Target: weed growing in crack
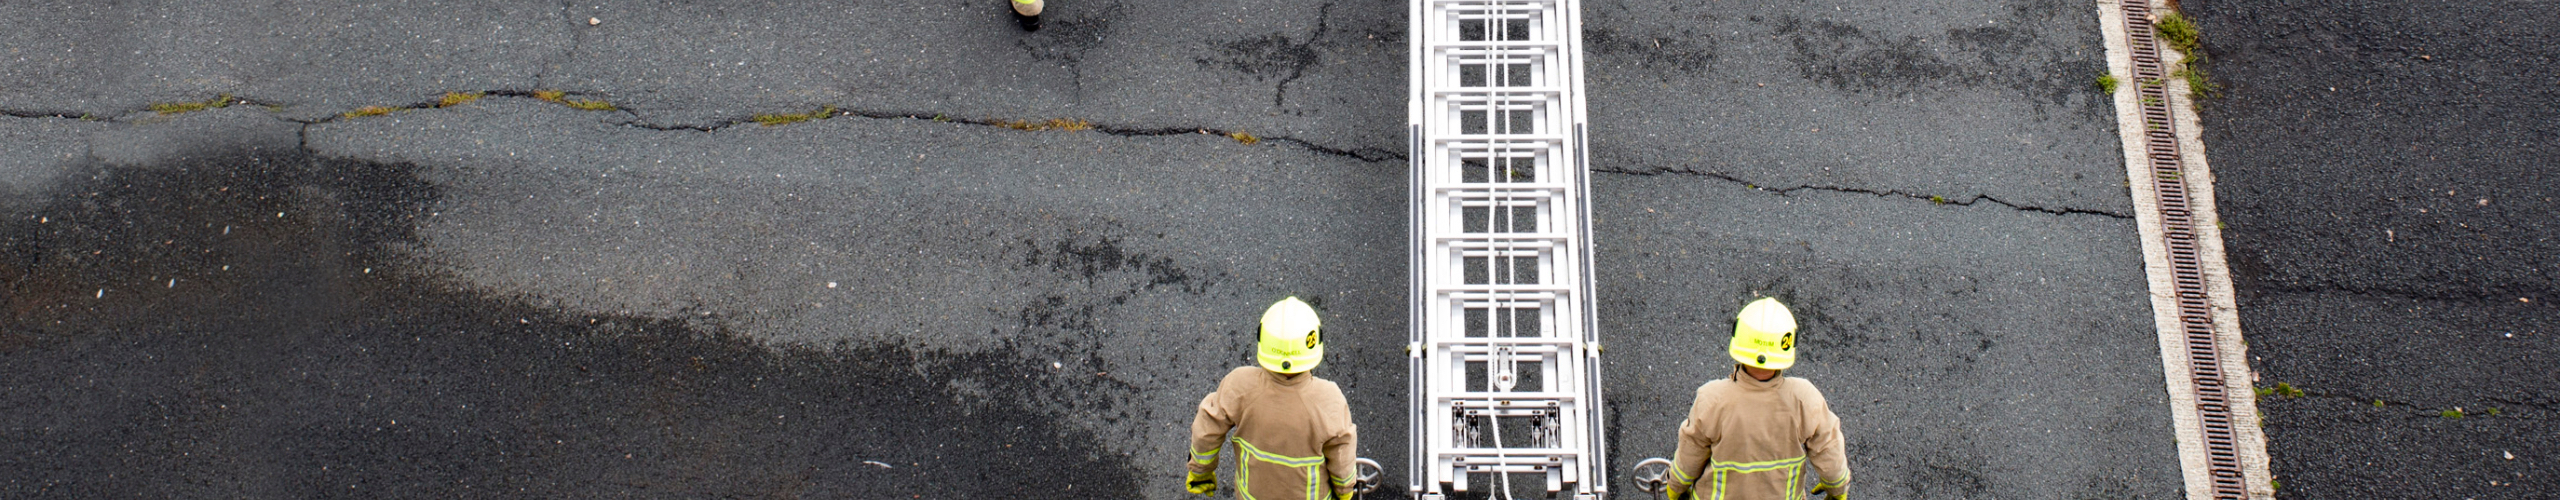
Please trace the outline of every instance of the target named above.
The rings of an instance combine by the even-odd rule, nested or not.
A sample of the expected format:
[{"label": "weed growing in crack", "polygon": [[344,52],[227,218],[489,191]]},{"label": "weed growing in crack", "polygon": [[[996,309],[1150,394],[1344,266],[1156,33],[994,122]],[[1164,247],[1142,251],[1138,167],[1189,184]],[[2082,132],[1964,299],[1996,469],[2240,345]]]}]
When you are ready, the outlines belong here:
[{"label": "weed growing in crack", "polygon": [[2220,87],[2211,81],[2205,65],[2209,60],[2205,54],[2200,52],[2187,53],[2187,59],[2182,61],[2180,69],[2173,72],[2172,76],[2182,78],[2188,83],[2190,95],[2199,98],[2209,98],[2219,96]]},{"label": "weed growing in crack", "polygon": [[770,127],[808,121],[814,119],[828,119],[838,114],[838,109],[831,105],[826,105],[818,110],[802,113],[780,114],[758,114],[753,116],[752,120],[760,125]]},{"label": "weed growing in crack", "polygon": [[2201,48],[2199,29],[2191,22],[2178,13],[2167,13],[2154,22],[2155,31],[2175,50],[2185,56],[2171,76],[2185,79],[2189,86],[2190,95],[2199,98],[2211,98],[2219,95],[2219,86],[2211,82],[2209,74],[2205,67],[2209,59]]},{"label": "weed growing in crack", "polygon": [[2115,93],[2119,87],[2119,80],[2115,75],[2109,74],[2102,74],[2095,78],[2096,85],[2105,93],[2110,94]]},{"label": "weed growing in crack", "polygon": [[344,118],[356,118],[383,115],[398,111],[397,108],[382,106],[365,106],[340,114]]},{"label": "weed growing in crack", "polygon": [[168,115],[192,112],[208,109],[215,109],[227,107],[237,101],[228,94],[221,94],[212,100],[197,102],[160,103],[150,104],[149,109],[161,115]]},{"label": "weed growing in crack", "polygon": [[2381,399],[2376,399],[2372,402],[2373,406],[2378,408],[2383,407],[2386,405],[2385,401]]},{"label": "weed growing in crack", "polygon": [[557,103],[561,103],[563,98],[566,94],[562,91],[554,90],[537,90],[532,93],[533,97],[540,100]]},{"label": "weed growing in crack", "polygon": [[1942,205],[1948,203],[1948,200],[1941,196],[1933,195],[1928,198],[1934,204],[1938,204]]},{"label": "weed growing in crack", "polygon": [[945,115],[939,114],[935,114],[931,121],[940,122],[948,122],[950,121]]},{"label": "weed growing in crack", "polygon": [[2171,47],[2182,52],[2190,52],[2199,45],[2199,34],[2195,25],[2180,14],[2173,12],[2161,16],[2154,23],[2154,28],[2161,38],[2170,42]]},{"label": "weed growing in crack", "polygon": [[2459,408],[2454,408],[2441,411],[2438,415],[2442,418],[2451,419],[2459,419],[2464,417],[2465,413]]},{"label": "weed growing in crack", "polygon": [[1258,144],[1262,139],[1242,131],[1235,131],[1226,136],[1244,145],[1251,145]]},{"label": "weed growing in crack", "polygon": [[2491,407],[2486,410],[2486,415],[2494,417],[2496,416],[2500,416],[2502,413],[2501,409],[2496,407]]},{"label": "weed growing in crack", "polygon": [[2274,396],[2280,396],[2286,398],[2295,398],[2302,397],[2306,393],[2284,382],[2280,382],[2272,387],[2260,387],[2255,389],[2256,394],[2261,397]]},{"label": "weed growing in crack", "polygon": [[443,95],[435,107],[440,108],[446,108],[474,101],[484,96],[485,92],[448,92]]}]

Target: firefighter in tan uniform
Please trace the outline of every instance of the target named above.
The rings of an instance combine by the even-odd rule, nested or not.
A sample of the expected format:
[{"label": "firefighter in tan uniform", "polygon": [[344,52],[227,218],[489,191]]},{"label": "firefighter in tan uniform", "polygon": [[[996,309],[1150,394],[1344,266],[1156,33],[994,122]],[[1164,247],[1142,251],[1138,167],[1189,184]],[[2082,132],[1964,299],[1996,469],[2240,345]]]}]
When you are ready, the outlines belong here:
[{"label": "firefighter in tan uniform", "polygon": [[1323,360],[1323,344],[1316,312],[1306,303],[1290,296],[1269,307],[1261,320],[1257,352],[1258,366],[1237,367],[1222,379],[1217,390],[1202,400],[1193,424],[1186,489],[1196,494],[1214,494],[1220,449],[1228,442],[1236,444],[1238,498],[1254,500],[1290,500],[1349,499],[1355,477],[1356,428],[1351,422],[1345,397],[1336,384],[1307,373]]},{"label": "firefighter in tan uniform", "polygon": [[[1845,499],[1850,476],[1839,419],[1828,407],[1822,393],[1806,380],[1781,375],[1795,360],[1795,322],[1788,308],[1774,299],[1764,298],[1748,303],[1738,316],[1728,351],[1738,366],[1725,378],[1700,386],[1687,419],[1680,425],[1678,446],[1665,491],[1670,499],[1746,500],[1750,499],[1805,499],[1807,491],[1836,500]],[[1820,474],[1809,474],[1808,465]]]}]

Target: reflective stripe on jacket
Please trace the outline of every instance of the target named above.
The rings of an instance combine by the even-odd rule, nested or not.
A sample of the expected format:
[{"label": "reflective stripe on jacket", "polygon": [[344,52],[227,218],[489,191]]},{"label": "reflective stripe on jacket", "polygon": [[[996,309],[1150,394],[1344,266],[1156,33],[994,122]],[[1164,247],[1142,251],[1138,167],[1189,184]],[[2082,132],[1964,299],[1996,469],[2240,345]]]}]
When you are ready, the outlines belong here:
[{"label": "reflective stripe on jacket", "polygon": [[1678,450],[1670,472],[1674,491],[1698,490],[1698,498],[1712,500],[1802,499],[1808,489],[1805,467],[1810,464],[1819,472],[1818,485],[1845,485],[1850,478],[1839,421],[1817,388],[1802,379],[1781,376],[1765,382],[1750,378],[1738,368],[1727,378],[1700,386],[1688,418],[1681,424]]},{"label": "reflective stripe on jacket", "polygon": [[1353,482],[1356,427],[1350,421],[1346,398],[1335,383],[1305,373],[1290,378],[1253,365],[1232,370],[1220,383],[1218,390],[1202,399],[1193,426],[1188,469],[1194,472],[1215,471],[1223,443],[1234,442],[1240,462],[1235,478],[1241,498],[1253,500],[1306,500],[1332,498],[1332,492]]}]

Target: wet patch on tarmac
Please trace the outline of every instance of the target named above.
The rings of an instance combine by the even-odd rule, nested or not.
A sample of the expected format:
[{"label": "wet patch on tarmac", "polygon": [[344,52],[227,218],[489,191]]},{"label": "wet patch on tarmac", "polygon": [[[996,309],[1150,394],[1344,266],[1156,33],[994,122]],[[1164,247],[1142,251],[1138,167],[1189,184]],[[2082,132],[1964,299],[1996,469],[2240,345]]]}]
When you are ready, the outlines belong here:
[{"label": "wet patch on tarmac", "polygon": [[1112,31],[1113,19],[1122,17],[1123,3],[1114,2],[1107,4],[1084,4],[1065,9],[1050,5],[1038,20],[1039,28],[1015,43],[1036,60],[1058,62],[1071,68],[1085,59],[1085,53],[1101,45]]},{"label": "wet patch on tarmac", "polygon": [[[1633,58],[1637,67],[1673,71],[1690,76],[1705,75],[1717,60],[1717,38],[1686,31],[1676,36],[1653,36],[1622,33],[1617,30],[1597,27],[1586,27],[1584,31],[1584,46],[1596,56]],[[1665,74],[1660,77],[1667,82],[1673,75]]]},{"label": "wet patch on tarmac", "polygon": [[2021,93],[2035,104],[2035,113],[2042,118],[2050,107],[2076,107],[2084,118],[2103,118],[2105,107],[2088,105],[2101,96],[2092,79],[2106,71],[2097,40],[2054,40],[2051,34],[2090,32],[2074,25],[2094,23],[2094,19],[2065,18],[2061,2],[2023,1],[2010,5],[2006,16],[1977,26],[1945,29],[1942,33],[1916,36],[1879,33],[1855,23],[1783,16],[1766,21],[1774,35],[1785,39],[1792,49],[1788,59],[1801,77],[1847,92],[1876,96],[1909,97],[1957,88],[2007,88]]},{"label": "wet patch on tarmac", "polygon": [[92,167],[53,189],[42,204],[8,213],[0,231],[8,320],[0,328],[0,377],[13,388],[0,397],[0,492],[10,498],[508,496],[549,497],[1013,497],[1034,493],[1137,497],[1139,471],[1042,407],[1073,393],[1085,409],[1125,397],[1128,388],[1104,380],[1057,376],[1014,345],[957,353],[887,344],[775,347],[724,330],[718,316],[658,318],[562,313],[516,300],[461,293],[416,263],[414,226],[439,195],[411,166],[316,158],[290,152],[215,152],[161,165]]}]

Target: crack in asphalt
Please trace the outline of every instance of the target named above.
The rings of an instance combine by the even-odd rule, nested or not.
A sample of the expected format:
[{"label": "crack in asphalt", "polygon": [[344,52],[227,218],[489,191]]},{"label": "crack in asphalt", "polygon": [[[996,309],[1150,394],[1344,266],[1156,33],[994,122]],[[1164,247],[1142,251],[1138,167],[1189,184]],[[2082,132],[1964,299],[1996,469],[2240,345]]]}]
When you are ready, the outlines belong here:
[{"label": "crack in asphalt", "polygon": [[1333,6],[1333,2],[1326,2],[1319,5],[1318,25],[1305,42],[1293,45],[1295,49],[1307,51],[1311,56],[1302,60],[1291,68],[1291,73],[1279,81],[1275,86],[1274,107],[1284,106],[1287,87],[1296,80],[1302,77],[1307,68],[1318,63],[1315,44],[1320,43],[1328,31],[1329,10]]},{"label": "crack in asphalt", "polygon": [[538,87],[544,85],[547,75],[552,67],[574,58],[578,52],[582,49],[586,30],[569,14],[574,8],[574,2],[570,0],[561,0],[560,5],[559,16],[561,21],[569,27],[568,32],[572,42],[558,54],[559,62],[545,60],[532,77],[533,83]]},{"label": "crack in asphalt", "polygon": [[1969,197],[1958,198],[1901,191],[1896,189],[1876,189],[1823,185],[1802,185],[1786,187],[1775,187],[1763,185],[1720,172],[1675,168],[1629,169],[1607,168],[1592,168],[1591,172],[1639,176],[1653,176],[1671,174],[1709,178],[1740,185],[1749,189],[1771,193],[1781,196],[1790,196],[1799,191],[1814,191],[1863,194],[1881,197],[1898,197],[1930,202],[1937,205],[1973,206],[1986,203],[2021,211],[2036,212],[2060,216],[2075,215],[2090,215],[2122,220],[2133,220],[2132,214],[2077,208],[2055,208],[2009,202],[1987,194],[1976,194]]},{"label": "crack in asphalt", "polygon": [[17,118],[37,119],[41,118],[68,119],[99,121],[84,114],[73,114],[62,112],[53,112],[10,110],[0,110],[0,116],[5,116]]},{"label": "crack in asphalt", "polygon": [[[955,118],[942,113],[886,111],[832,108],[834,113],[810,117],[820,119],[844,116],[883,120],[919,120],[1030,131],[1047,131],[1047,127],[1024,129],[1025,121],[991,118]],[[1405,153],[1370,147],[1341,148],[1294,137],[1254,137],[1260,142],[1288,143],[1310,152],[1373,163],[1406,160]],[[621,126],[657,131],[713,132],[744,124],[759,124],[753,117],[724,119],[702,124],[663,124],[650,122],[636,110],[618,108],[594,111],[621,114],[628,118],[612,123]],[[1143,128],[1139,127],[1089,124],[1078,121],[1094,132],[1121,137],[1147,137],[1195,134],[1235,137],[1243,134],[1243,130],[1198,126]],[[133,114],[150,112],[146,109],[125,111],[103,116],[87,113],[0,109],[0,116],[34,119],[67,119],[113,123],[129,123],[181,113],[153,113],[144,118],[127,118]],[[353,115],[351,110],[312,119],[300,119],[278,116],[274,118],[300,125],[298,143],[308,150],[307,133],[310,126],[372,117]],[[585,94],[569,91],[554,97],[560,101],[540,98],[536,91],[516,90],[473,91],[483,98],[517,98],[559,102]],[[402,104],[364,107],[387,113],[446,108],[439,99]],[[273,101],[231,96],[231,105],[279,106]]]}]

